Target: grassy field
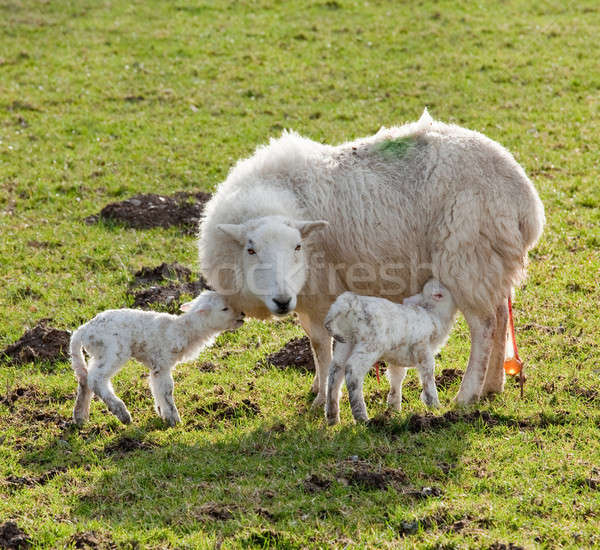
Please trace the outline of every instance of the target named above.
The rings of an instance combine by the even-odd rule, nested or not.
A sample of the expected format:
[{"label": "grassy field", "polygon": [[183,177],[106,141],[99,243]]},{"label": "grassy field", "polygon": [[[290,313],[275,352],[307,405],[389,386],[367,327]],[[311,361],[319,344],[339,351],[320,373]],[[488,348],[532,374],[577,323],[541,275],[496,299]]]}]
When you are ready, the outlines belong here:
[{"label": "grassy field", "polygon": [[[596,44],[600,29],[599,2],[425,0],[421,2],[326,0],[284,2],[280,0],[193,2],[0,0],[0,350],[40,319],[49,317],[55,326],[72,329],[101,310],[127,304],[126,288],[136,270],[166,261],[197,268],[194,237],[178,229],[131,230],[114,224],[87,225],[82,220],[108,204],[141,192],[210,191],[224,178],[233,162],[288,127],[315,139],[336,143],[419,117],[425,105],[435,118],[480,130],[509,148],[533,179],[546,207],[547,227],[531,258],[529,279],[516,298],[517,329],[528,376],[523,400],[513,379],[499,398],[430,429],[412,429],[410,413],[424,413],[414,372],[407,379],[403,412],[368,427],[354,425],[345,399],[341,425],[330,430],[309,408],[311,376],[295,369],[278,370],[260,361],[302,331],[293,319],[270,323],[251,321],[237,333],[224,335],[196,361],[176,371],[176,398],[184,424],[169,429],[155,416],[142,367],[133,363],[114,380],[135,421],[125,428],[95,400],[90,423],[79,431],[68,424],[76,385],[68,364],[0,364],[0,523],[13,519],[36,548],[92,547],[101,548],[323,548],[580,548],[600,545],[599,222],[600,77]],[[439,368],[464,368],[469,350],[467,329],[461,319],[438,362]],[[368,377],[366,392],[370,414],[383,414],[387,382]],[[459,387],[456,380],[439,395],[447,407]],[[378,472],[387,483],[369,485],[361,471]]]}]

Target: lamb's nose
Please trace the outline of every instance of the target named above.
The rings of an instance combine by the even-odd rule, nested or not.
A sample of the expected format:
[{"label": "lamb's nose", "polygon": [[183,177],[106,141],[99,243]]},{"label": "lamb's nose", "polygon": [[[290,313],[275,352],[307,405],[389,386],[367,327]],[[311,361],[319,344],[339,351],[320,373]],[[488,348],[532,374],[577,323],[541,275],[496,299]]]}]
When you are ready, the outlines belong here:
[{"label": "lamb's nose", "polygon": [[288,311],[290,302],[291,302],[291,297],[287,296],[279,296],[275,298],[273,298],[273,302],[276,304],[279,313],[285,313]]}]

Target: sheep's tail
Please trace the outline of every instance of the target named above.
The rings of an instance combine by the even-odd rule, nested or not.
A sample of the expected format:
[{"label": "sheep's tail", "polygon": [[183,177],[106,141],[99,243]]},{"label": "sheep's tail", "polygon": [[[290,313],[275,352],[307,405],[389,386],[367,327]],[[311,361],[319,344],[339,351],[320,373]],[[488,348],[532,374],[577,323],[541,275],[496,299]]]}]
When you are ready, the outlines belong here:
[{"label": "sheep's tail", "polygon": [[82,333],[81,329],[77,329],[71,336],[70,345],[70,351],[72,367],[77,379],[81,385],[87,385],[87,377],[88,371],[87,366],[82,349],[83,348],[82,341]]}]

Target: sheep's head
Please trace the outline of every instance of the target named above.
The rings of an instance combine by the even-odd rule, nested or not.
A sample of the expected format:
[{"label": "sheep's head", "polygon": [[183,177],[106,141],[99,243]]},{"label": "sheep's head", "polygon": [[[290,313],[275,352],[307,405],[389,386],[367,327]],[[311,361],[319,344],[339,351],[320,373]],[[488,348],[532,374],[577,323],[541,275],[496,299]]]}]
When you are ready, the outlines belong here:
[{"label": "sheep's head", "polygon": [[217,227],[240,245],[242,277],[242,294],[251,295],[261,300],[271,313],[277,315],[285,315],[295,309],[298,295],[307,280],[307,257],[303,240],[313,231],[324,227],[329,224],[324,221],[299,221],[280,216],[268,216],[251,220],[242,224],[222,224]]}]

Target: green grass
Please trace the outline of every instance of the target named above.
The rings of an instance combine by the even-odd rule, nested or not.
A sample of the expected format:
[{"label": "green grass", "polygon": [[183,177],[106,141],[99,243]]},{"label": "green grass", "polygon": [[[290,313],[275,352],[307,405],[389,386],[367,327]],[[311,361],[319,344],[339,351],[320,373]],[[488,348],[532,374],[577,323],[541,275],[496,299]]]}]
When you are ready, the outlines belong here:
[{"label": "green grass", "polygon": [[[600,244],[599,127],[600,78],[596,45],[600,27],[600,8],[595,0],[575,2],[508,0],[503,2],[431,1],[236,1],[204,2],[3,0],[0,5],[0,348],[12,342],[37,320],[49,316],[58,327],[73,328],[102,309],[123,306],[133,271],[169,260],[196,267],[195,239],[177,229],[140,231],[82,222],[106,204],[139,193],[214,189],[234,162],[288,127],[314,139],[334,143],[375,132],[379,127],[417,119],[426,105],[433,117],[479,130],[508,147],[532,177],[546,207],[547,225],[541,242],[531,255],[530,276],[515,302],[519,340],[529,376],[523,400],[511,379],[504,394],[480,406],[497,420],[493,426],[479,419],[417,434],[406,430],[410,412],[423,412],[415,374],[408,377],[403,411],[379,428],[354,425],[345,399],[340,427],[326,428],[321,416],[309,413],[311,376],[293,370],[281,371],[261,366],[260,360],[302,331],[294,322],[249,323],[237,333],[224,335],[200,359],[176,370],[176,397],[184,423],[170,430],[155,417],[142,366],[131,363],[114,382],[133,414],[134,424],[124,428],[95,400],[90,421],[80,432],[64,424],[71,414],[75,385],[69,365],[0,365],[0,397],[18,388],[28,388],[28,397],[0,407],[0,519],[14,519],[38,548],[68,548],[77,533],[93,531],[99,545],[138,548],[352,547],[487,548],[496,542],[530,547],[577,548],[599,545],[600,495],[592,480],[600,478],[599,291]],[[403,468],[413,487],[437,486],[443,494],[421,500],[392,488],[367,490],[344,482],[345,460],[355,455],[375,466]],[[439,361],[439,368],[465,367],[469,334],[461,321]],[[368,378],[367,404],[372,415],[383,412],[387,383]],[[56,475],[46,482],[16,489],[3,481],[9,476],[41,476],[50,470]],[[312,473],[332,481],[330,488],[310,494],[302,481]],[[140,442],[138,449],[117,453],[114,446],[125,437]],[[448,407],[458,383],[440,393]],[[208,360],[217,366],[213,373],[197,367]],[[219,401],[233,413],[223,414],[210,404]],[[403,533],[412,520],[418,520],[417,533]]]}]

